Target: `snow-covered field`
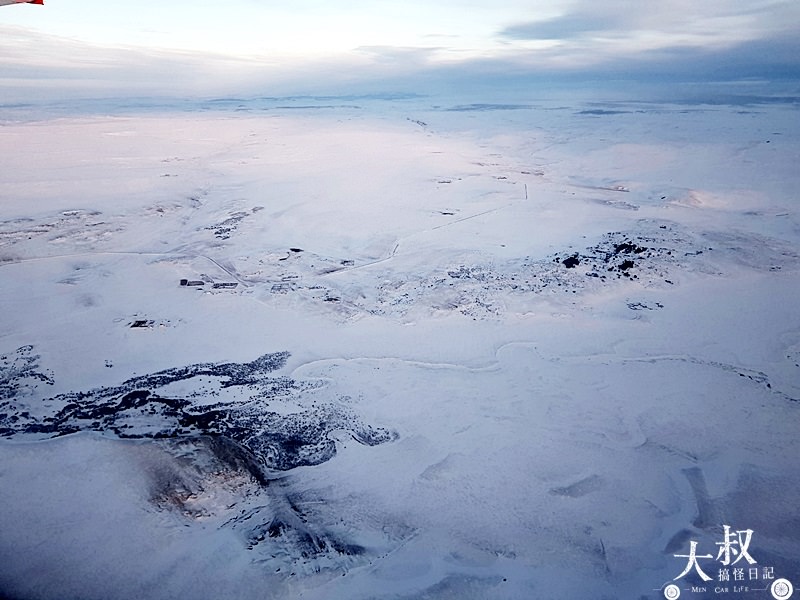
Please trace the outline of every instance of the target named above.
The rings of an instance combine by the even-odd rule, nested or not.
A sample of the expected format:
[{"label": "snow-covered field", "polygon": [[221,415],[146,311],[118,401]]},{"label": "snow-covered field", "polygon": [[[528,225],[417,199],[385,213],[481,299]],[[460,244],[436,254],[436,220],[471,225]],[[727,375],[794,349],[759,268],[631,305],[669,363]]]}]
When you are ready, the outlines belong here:
[{"label": "snow-covered field", "polygon": [[[9,120],[0,124],[0,598],[664,598],[664,585],[675,582],[687,598],[770,598],[769,585],[780,577],[800,586],[800,121],[795,104],[687,105],[536,100],[520,104],[443,104],[427,99],[292,102],[211,110]],[[730,582],[718,555],[726,526],[751,535],[728,539],[756,562]],[[705,584],[695,570],[681,578],[693,541],[700,566],[713,579]]]}]

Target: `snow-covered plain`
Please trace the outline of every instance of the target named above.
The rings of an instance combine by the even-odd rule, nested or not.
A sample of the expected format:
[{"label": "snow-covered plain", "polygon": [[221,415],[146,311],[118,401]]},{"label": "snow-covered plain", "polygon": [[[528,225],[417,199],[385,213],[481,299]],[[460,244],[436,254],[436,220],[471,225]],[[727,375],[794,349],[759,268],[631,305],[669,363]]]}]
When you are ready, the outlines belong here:
[{"label": "snow-covered plain", "polygon": [[[748,554],[800,588],[800,308],[799,120],[796,104],[704,105],[553,100],[508,104],[461,104],[402,97],[394,101],[309,99],[263,104],[231,101],[204,112],[187,110],[3,121],[0,134],[0,598],[526,598],[655,598],[684,569],[690,541],[698,541],[698,554],[715,553],[725,525],[753,532]],[[678,580],[685,598],[721,597],[711,586],[690,576]],[[763,577],[735,597],[771,598]],[[699,562],[716,580],[719,563]]]}]

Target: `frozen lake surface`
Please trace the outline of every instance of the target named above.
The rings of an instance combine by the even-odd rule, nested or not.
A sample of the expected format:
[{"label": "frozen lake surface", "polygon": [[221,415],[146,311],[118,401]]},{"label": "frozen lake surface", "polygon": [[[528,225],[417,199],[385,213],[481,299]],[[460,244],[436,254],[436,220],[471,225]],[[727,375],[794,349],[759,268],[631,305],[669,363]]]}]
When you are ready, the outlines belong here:
[{"label": "frozen lake surface", "polygon": [[[196,109],[121,110],[33,119],[27,109],[4,109],[0,135],[4,163],[0,185],[0,598],[222,598],[395,599],[664,598],[666,584],[677,584],[684,598],[717,598],[720,585],[742,599],[775,597],[769,586],[781,577],[800,588],[800,308],[799,118],[794,103],[698,104],[556,100],[471,104],[412,98],[222,100]],[[699,567],[681,576],[695,541]]]}]

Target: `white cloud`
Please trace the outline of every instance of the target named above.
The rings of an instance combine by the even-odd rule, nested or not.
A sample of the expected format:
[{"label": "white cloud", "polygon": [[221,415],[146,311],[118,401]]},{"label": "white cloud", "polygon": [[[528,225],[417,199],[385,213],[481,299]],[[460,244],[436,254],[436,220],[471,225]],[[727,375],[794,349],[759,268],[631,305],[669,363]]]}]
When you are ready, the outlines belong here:
[{"label": "white cloud", "polygon": [[729,0],[708,0],[704,2],[689,0],[663,0],[658,3],[647,2],[631,3],[626,0],[607,0],[603,2],[592,0],[582,0],[570,6],[568,11],[551,18],[521,21],[511,25],[498,32],[499,37],[523,49],[530,42],[545,39],[561,41],[562,61],[568,61],[571,54],[573,62],[589,61],[594,63],[612,57],[635,56],[639,53],[667,48],[688,47],[709,50],[717,50],[792,31],[800,34],[800,4],[793,1],[752,2],[743,10],[740,3]]},{"label": "white cloud", "polygon": [[663,0],[658,3],[631,3],[626,0],[551,2],[461,0],[355,1],[342,6],[320,0],[302,0],[278,7],[263,0],[231,0],[227,3],[142,0],[96,14],[104,5],[92,0],[77,5],[60,0],[49,0],[45,7],[12,7],[2,14],[7,24],[0,27],[0,83],[4,100],[35,95],[145,95],[288,94],[364,88],[426,92],[425,86],[447,86],[447,80],[468,87],[488,81],[507,81],[544,74],[549,76],[611,73],[635,77],[664,72],[678,78],[682,71],[694,77],[742,74],[747,77],[759,72],[800,74],[800,56],[792,37],[799,39],[800,4],[792,0],[755,0],[743,8],[731,0]]}]

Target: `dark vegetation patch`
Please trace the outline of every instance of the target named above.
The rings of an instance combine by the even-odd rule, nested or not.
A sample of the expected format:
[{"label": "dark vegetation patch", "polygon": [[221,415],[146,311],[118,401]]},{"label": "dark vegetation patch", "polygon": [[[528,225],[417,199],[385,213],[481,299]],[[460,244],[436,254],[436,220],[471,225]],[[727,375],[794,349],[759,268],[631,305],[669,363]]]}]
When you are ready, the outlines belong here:
[{"label": "dark vegetation patch", "polygon": [[[33,345],[19,347],[16,351],[0,355],[0,409],[8,405],[10,400],[22,396],[30,395],[41,384],[54,385],[53,373],[47,370],[41,371],[39,367],[40,356],[33,353]],[[0,423],[2,423],[2,415],[0,415]]]},{"label": "dark vegetation patch", "polygon": [[582,264],[586,269],[586,275],[594,278],[605,279],[610,275],[616,275],[616,278],[627,278],[638,279],[640,270],[652,271],[661,269],[672,258],[674,242],[670,243],[666,236],[633,235],[620,232],[613,232],[608,234],[597,244],[581,252],[574,252],[568,255],[559,254],[553,258],[553,262],[560,263],[567,269],[573,269]]},{"label": "dark vegetation patch", "polygon": [[216,224],[207,226],[203,229],[212,231],[217,238],[221,240],[228,240],[236,231],[244,219],[264,209],[264,207],[260,206],[256,206],[248,211],[239,211],[231,213],[229,217]]},{"label": "dark vegetation patch", "polygon": [[574,268],[580,264],[580,260],[577,253],[564,259],[562,262],[566,268]]},{"label": "dark vegetation patch", "polygon": [[[241,536],[246,549],[260,552],[260,561],[277,565],[288,575],[299,569],[315,572],[328,569],[346,570],[349,566],[363,563],[367,549],[349,539],[317,499],[305,500],[304,493],[293,489],[287,471],[300,466],[312,466],[327,461],[337,453],[336,440],[344,431],[360,444],[372,446],[396,439],[396,433],[364,423],[348,406],[347,397],[320,401],[316,386],[274,374],[286,364],[288,352],[267,353],[250,362],[197,363],[130,378],[118,385],[47,396],[40,393],[39,386],[54,384],[52,375],[41,369],[30,345],[0,356],[0,437],[47,439],[89,430],[122,439],[148,440],[172,456],[172,460],[153,459],[145,470],[150,479],[150,501],[155,510],[173,512],[188,525],[195,519],[215,519],[217,526],[229,528]],[[230,500],[223,508],[214,499],[218,494]],[[32,415],[25,402],[30,396],[37,413]]]},{"label": "dark vegetation patch", "polygon": [[[295,399],[308,386],[286,377],[268,375],[283,366],[289,355],[285,352],[264,355],[248,363],[201,363],[134,377],[119,385],[57,395],[43,400],[42,405],[55,407],[50,414],[35,417],[26,412],[15,411],[9,402],[5,403],[7,411],[0,415],[0,436],[11,437],[28,434],[43,438],[56,437],[84,430],[111,433],[120,438],[158,439],[200,436],[219,436],[238,446],[253,457],[265,469],[287,470],[300,466],[321,464],[336,454],[335,442],[330,434],[335,430],[348,432],[354,440],[366,445],[376,445],[394,439],[394,433],[366,425],[340,402],[322,403],[286,414],[268,410],[269,402]],[[0,381],[0,399],[11,397],[31,381],[51,383],[52,379],[36,370],[38,357],[30,355],[30,350],[20,349],[19,358],[9,364],[8,356]],[[197,379],[198,391],[185,397],[169,395],[164,389],[167,385],[196,378],[214,379],[220,391],[207,391]],[[208,395],[232,396],[232,400],[208,403]]]}]

